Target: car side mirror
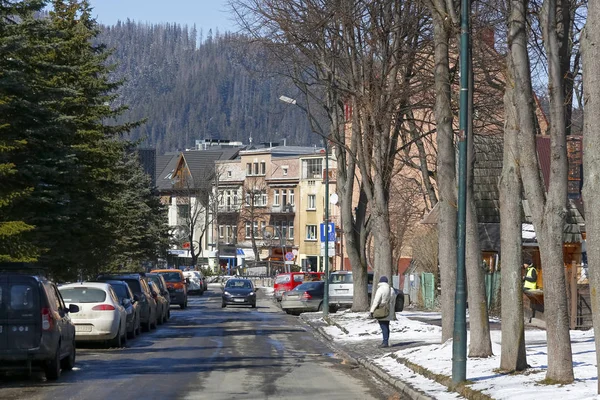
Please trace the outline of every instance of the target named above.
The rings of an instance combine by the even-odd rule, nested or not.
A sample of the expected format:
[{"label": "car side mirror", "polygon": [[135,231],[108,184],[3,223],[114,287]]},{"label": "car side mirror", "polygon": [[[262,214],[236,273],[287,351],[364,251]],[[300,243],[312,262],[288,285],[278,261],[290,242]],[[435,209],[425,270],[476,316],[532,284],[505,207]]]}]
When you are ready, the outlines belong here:
[{"label": "car side mirror", "polygon": [[78,305],[73,304],[69,304],[68,311],[70,313],[76,313],[80,311],[80,309]]}]

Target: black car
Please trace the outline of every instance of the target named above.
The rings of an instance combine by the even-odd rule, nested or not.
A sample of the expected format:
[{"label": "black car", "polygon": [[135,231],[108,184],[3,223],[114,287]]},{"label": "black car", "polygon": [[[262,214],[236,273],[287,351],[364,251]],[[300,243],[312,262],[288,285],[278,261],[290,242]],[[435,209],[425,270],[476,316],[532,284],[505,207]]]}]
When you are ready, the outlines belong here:
[{"label": "black car", "polygon": [[222,301],[222,306],[223,308],[229,305],[249,305],[254,309],[256,306],[256,290],[251,280],[247,279],[242,279],[232,278],[227,281],[223,288]]},{"label": "black car", "polygon": [[68,314],[79,312],[79,306],[73,305],[67,308],[55,284],[33,269],[31,265],[18,263],[0,264],[0,369],[11,370],[21,369],[30,372],[34,368],[42,368],[48,380],[56,380],[60,375],[61,369],[70,370],[74,367],[76,354],[75,341],[75,327]]},{"label": "black car", "polygon": [[109,283],[115,292],[121,304],[125,309],[127,313],[127,325],[126,329],[128,338],[132,338],[132,339],[141,334],[141,307],[139,302],[131,290],[129,286],[125,281],[115,280],[108,280],[104,283]]},{"label": "black car", "polygon": [[132,272],[130,273],[104,273],[99,275],[96,280],[105,282],[112,280],[120,280],[126,282],[129,286],[135,297],[139,301],[141,308],[140,313],[142,330],[146,332],[156,328],[158,319],[158,309],[156,300],[153,297],[146,278],[143,273],[138,273]]}]

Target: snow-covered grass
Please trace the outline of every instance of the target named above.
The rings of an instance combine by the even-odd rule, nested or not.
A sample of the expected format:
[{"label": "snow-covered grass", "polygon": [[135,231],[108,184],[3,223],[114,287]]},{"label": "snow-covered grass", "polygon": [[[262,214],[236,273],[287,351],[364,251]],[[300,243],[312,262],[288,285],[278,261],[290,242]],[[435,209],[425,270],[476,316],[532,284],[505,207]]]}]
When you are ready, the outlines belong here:
[{"label": "snow-covered grass", "polygon": [[[564,400],[595,399],[600,398],[596,394],[598,382],[596,366],[596,355],[593,330],[585,331],[571,331],[571,338],[574,370],[576,381],[568,385],[548,385],[541,383],[545,377],[547,366],[547,351],[546,332],[542,330],[525,330],[527,362],[532,367],[521,373],[507,375],[499,372],[501,348],[501,331],[493,330],[491,336],[494,356],[483,359],[467,358],[467,380],[471,382],[470,388],[481,392],[495,399],[557,399]],[[391,322],[390,344],[399,343],[410,344],[397,351],[392,346],[389,353],[383,356],[374,354],[372,361],[395,377],[411,384],[434,398],[443,399],[460,398],[456,393],[448,393],[447,388],[417,374],[398,361],[399,358],[421,366],[435,374],[452,376],[452,341],[441,343],[441,328],[414,319],[440,318],[439,313],[407,312],[397,313],[398,320]],[[336,324],[323,328],[335,341],[350,342],[372,340],[374,344],[380,342],[381,334],[377,320],[368,319],[368,313],[343,312],[330,315],[330,320]]]}]

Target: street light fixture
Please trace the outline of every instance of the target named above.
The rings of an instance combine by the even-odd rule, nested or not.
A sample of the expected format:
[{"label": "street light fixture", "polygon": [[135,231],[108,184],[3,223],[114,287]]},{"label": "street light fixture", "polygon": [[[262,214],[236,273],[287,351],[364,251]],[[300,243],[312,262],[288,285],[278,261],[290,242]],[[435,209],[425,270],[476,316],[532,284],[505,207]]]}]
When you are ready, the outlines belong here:
[{"label": "street light fixture", "polygon": [[[325,273],[324,290],[323,305],[322,309],[324,317],[328,317],[329,312],[329,234],[328,227],[329,229],[329,167],[328,162],[329,154],[327,137],[321,132],[320,132],[323,137],[325,153],[325,202],[324,218],[325,222],[324,253],[324,275]],[[297,103],[296,99],[281,95],[278,100],[288,104],[297,106],[305,112],[308,118],[314,121],[314,118],[310,112],[303,106]],[[320,126],[317,122],[315,125]]]}]

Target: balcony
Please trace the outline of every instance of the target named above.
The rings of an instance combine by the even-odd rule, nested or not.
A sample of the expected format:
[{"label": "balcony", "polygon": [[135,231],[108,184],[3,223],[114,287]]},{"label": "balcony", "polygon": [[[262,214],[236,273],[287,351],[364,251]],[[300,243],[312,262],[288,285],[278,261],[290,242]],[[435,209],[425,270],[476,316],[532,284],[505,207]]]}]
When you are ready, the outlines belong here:
[{"label": "balcony", "polygon": [[272,205],[271,208],[271,213],[274,214],[294,214],[295,212],[295,205],[288,204],[286,205]]},{"label": "balcony", "polygon": [[218,208],[218,212],[221,213],[239,213],[240,211],[241,205],[219,205]]}]

